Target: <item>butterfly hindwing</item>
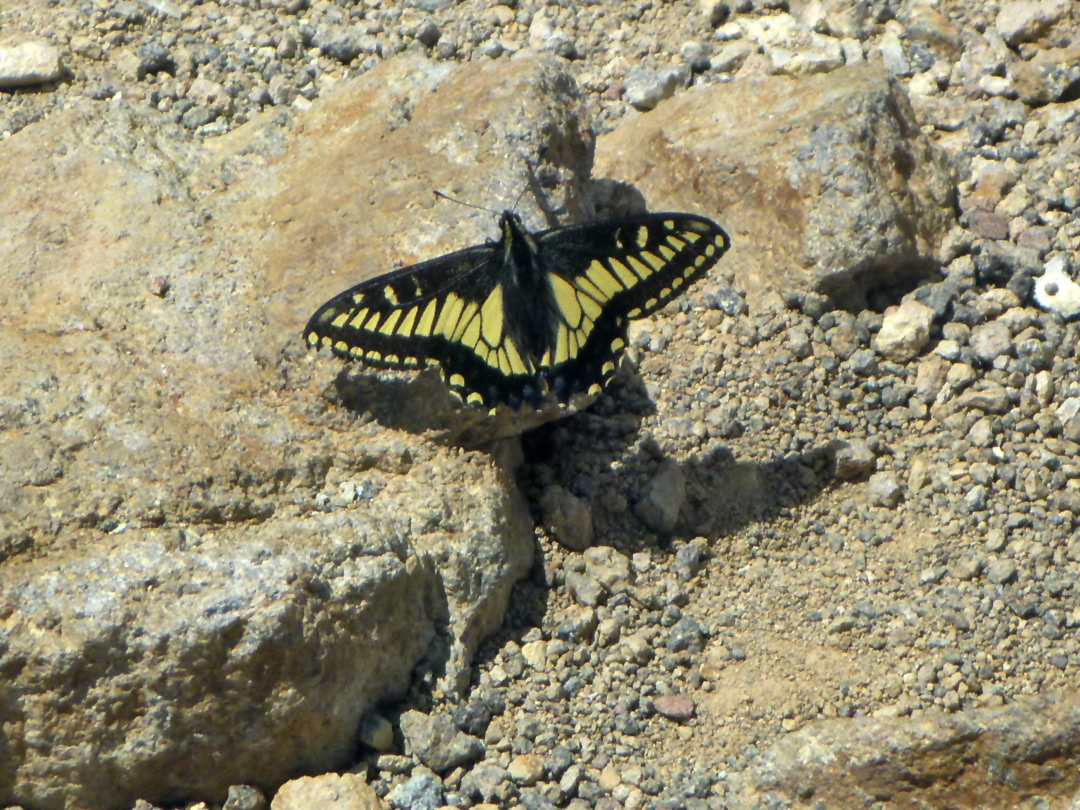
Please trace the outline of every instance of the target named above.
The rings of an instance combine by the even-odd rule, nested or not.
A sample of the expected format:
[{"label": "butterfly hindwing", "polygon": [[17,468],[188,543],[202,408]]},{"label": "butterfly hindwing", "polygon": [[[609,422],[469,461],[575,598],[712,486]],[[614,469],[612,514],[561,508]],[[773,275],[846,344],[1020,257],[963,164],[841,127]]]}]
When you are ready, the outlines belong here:
[{"label": "butterfly hindwing", "polygon": [[576,393],[596,393],[613,377],[626,342],[626,321],[656,311],[709,269],[728,247],[727,235],[712,221],[689,214],[651,214],[604,223],[555,228],[535,234],[527,233],[517,216],[507,211],[501,219],[502,237],[498,242],[465,249],[363,282],[333,298],[316,311],[304,332],[308,345],[378,366],[409,369],[439,363],[445,382],[461,399],[494,407],[499,404],[540,406],[550,395],[565,403]]}]

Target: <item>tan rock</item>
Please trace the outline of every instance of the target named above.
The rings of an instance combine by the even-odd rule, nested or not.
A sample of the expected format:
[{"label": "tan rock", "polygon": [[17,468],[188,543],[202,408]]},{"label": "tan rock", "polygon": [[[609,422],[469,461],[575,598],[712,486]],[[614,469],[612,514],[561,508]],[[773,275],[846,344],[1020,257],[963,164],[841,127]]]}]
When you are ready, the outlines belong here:
[{"label": "tan rock", "polygon": [[1075,773],[1080,764],[1080,695],[1069,692],[1020,700],[1006,706],[949,714],[929,712],[914,718],[865,718],[814,723],[786,736],[753,760],[749,768],[729,782],[736,799],[728,804],[737,810],[780,804],[799,809],[821,806],[840,809],[864,807],[866,795],[874,795],[877,801],[905,805],[991,807],[1020,806],[1032,795],[1052,805],[1069,806],[1077,789],[1075,779],[1061,779],[1061,773]]},{"label": "tan rock", "polygon": [[[8,557],[0,571],[0,598],[8,608],[0,663],[33,655],[35,668],[15,676],[0,711],[25,718],[20,734],[50,742],[18,748],[7,793],[34,808],[89,807],[190,794],[221,802],[230,785],[249,780],[271,788],[286,773],[334,766],[353,750],[360,720],[377,701],[398,692],[436,637],[450,639],[444,688],[461,688],[476,644],[502,621],[511,585],[530,565],[533,540],[528,508],[487,456],[441,452],[429,441],[355,417],[356,389],[338,384],[341,362],[307,356],[298,335],[308,315],[326,298],[363,277],[490,236],[491,215],[462,218],[461,207],[429,201],[433,185],[479,202],[512,205],[547,132],[567,150],[559,160],[587,160],[588,137],[573,106],[573,84],[550,62],[506,59],[458,71],[403,59],[339,86],[287,132],[267,116],[203,146],[144,107],[78,101],[0,143],[0,278],[0,402],[0,504]],[[65,672],[74,656],[85,688],[72,692]],[[411,398],[382,385],[387,409]],[[478,162],[506,170],[499,181],[474,170]],[[577,210],[571,183],[553,190]],[[533,139],[523,155],[506,147]],[[505,188],[506,199],[490,200],[492,187]]]},{"label": "tan rock", "polygon": [[906,100],[879,67],[857,64],[823,76],[764,77],[692,89],[659,104],[651,114],[628,119],[598,140],[594,175],[633,184],[652,210],[690,210],[715,218],[732,235],[732,245],[719,271],[734,274],[737,288],[747,291],[752,308],[774,305],[799,292],[814,289],[857,299],[865,285],[879,285],[916,267],[934,267],[934,250],[954,222],[953,185],[945,160],[920,131]]},{"label": "tan rock", "polygon": [[340,774],[331,773],[313,777],[302,777],[286,783],[279,788],[270,805],[270,810],[311,810],[316,807],[322,810],[384,810],[385,806],[364,778],[355,774]]},{"label": "tan rock", "polygon": [[904,362],[918,356],[929,340],[930,330],[934,316],[934,309],[913,300],[907,300],[899,306],[890,308],[885,315],[881,329],[874,338],[873,345],[878,352],[888,359],[899,362]]}]

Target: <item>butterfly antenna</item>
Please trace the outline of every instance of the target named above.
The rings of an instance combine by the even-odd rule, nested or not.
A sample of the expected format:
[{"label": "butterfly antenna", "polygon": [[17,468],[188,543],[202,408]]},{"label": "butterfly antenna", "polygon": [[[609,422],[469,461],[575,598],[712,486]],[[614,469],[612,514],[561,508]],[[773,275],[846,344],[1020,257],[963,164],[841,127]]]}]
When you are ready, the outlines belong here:
[{"label": "butterfly antenna", "polygon": [[433,192],[435,196],[463,206],[479,210],[498,215],[500,212],[494,210],[489,208],[477,205],[460,200],[450,196],[440,191],[436,190]]},{"label": "butterfly antenna", "polygon": [[522,188],[517,197],[511,209],[512,211],[516,211],[516,209],[522,198],[530,186],[526,183]]}]

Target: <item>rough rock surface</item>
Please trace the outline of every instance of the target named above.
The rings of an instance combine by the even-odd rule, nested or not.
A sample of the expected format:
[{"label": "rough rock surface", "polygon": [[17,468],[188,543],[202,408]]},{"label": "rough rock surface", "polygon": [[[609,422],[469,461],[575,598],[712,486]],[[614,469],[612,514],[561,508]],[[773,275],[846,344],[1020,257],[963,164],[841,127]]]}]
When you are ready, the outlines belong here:
[{"label": "rough rock surface", "polygon": [[[747,784],[731,807],[741,809],[782,804],[791,808],[815,807],[850,808],[865,807],[868,802],[883,802],[899,806],[970,807],[1016,805],[1037,798],[1052,806],[1064,806],[1080,794],[1080,694],[1051,694],[1038,701],[953,715],[929,713],[917,719],[865,718],[854,721],[830,721],[791,734],[757,758],[740,781]],[[1040,716],[1040,728],[1030,725],[1032,711]]]},{"label": "rough rock surface", "polygon": [[[0,618],[4,623],[0,803],[82,810],[175,808],[249,810],[293,796],[297,766],[314,770],[350,724],[364,747],[348,751],[349,791],[337,774],[318,777],[320,802],[402,806],[721,809],[767,804],[865,806],[867,787],[896,805],[1075,807],[1080,550],[1080,392],[1074,298],[1080,240],[1078,7],[1067,0],[981,4],[956,0],[604,3],[286,0],[101,0],[92,4],[0,3],[4,49],[45,44],[49,70],[19,74],[41,84],[0,91],[0,273]],[[366,276],[492,236],[493,216],[430,200],[433,187],[496,209],[517,204],[533,227],[648,206],[706,212],[730,230],[735,246],[711,276],[654,318],[633,323],[631,361],[589,409],[478,455],[433,444],[514,434],[524,422],[457,419],[432,375],[383,376],[303,352],[296,331],[323,298]],[[275,705],[312,744],[257,785],[174,778],[213,748],[213,767],[247,762],[245,729],[273,729]],[[401,717],[411,711],[483,741],[460,766],[436,774],[403,747]],[[322,664],[369,665],[372,650],[388,654],[379,676],[402,701],[368,706],[377,684],[330,679]],[[503,597],[527,557],[528,537],[503,525],[526,512],[498,467],[515,468],[537,524],[533,573]],[[922,319],[882,342],[889,307],[913,303]],[[91,735],[59,750],[51,734],[85,724],[89,707],[102,711]],[[406,638],[377,634],[377,617],[410,622]],[[133,691],[126,685],[165,666],[173,677]],[[296,638],[305,659],[254,642]],[[355,598],[376,562],[378,601]],[[306,560],[313,577],[287,572],[279,558]],[[217,692],[258,708],[241,720]],[[283,682],[308,690],[309,705],[278,689]],[[501,632],[467,660],[509,606]],[[567,529],[571,515],[587,515],[592,532]],[[160,748],[123,749],[125,733]],[[201,734],[166,743],[202,717]],[[337,693],[343,718],[324,711]]]},{"label": "rough rock surface", "polygon": [[[531,541],[521,497],[486,457],[464,453],[439,454],[429,445],[319,404],[335,370],[328,363],[323,383],[311,381],[312,360],[294,351],[309,295],[296,280],[304,269],[273,261],[250,246],[237,199],[252,204],[250,187],[223,195],[229,173],[273,159],[285,175],[293,154],[277,122],[257,122],[214,149],[193,144],[158,114],[120,101],[99,112],[85,101],[0,144],[2,185],[28,192],[4,197],[0,239],[9,258],[3,296],[2,486],[4,564],[0,571],[6,626],[3,661],[17,673],[4,693],[9,756],[0,765],[0,791],[36,807],[113,807],[146,795],[166,801],[192,796],[223,797],[231,783],[274,784],[280,774],[333,767],[347,760],[361,716],[378,700],[404,694],[419,663],[454,690],[462,687],[476,643],[500,624],[510,587],[530,566]],[[288,200],[271,181],[251,185]],[[221,750],[237,750],[218,766]]]},{"label": "rough rock surface", "polygon": [[935,268],[934,251],[953,223],[954,191],[946,162],[921,131],[903,95],[880,66],[856,65],[810,78],[759,77],[751,81],[695,88],[659,105],[653,114],[636,118],[598,139],[596,174],[629,184],[655,210],[660,201],[679,210],[722,211],[724,223],[736,237],[722,272],[734,274],[737,286],[749,292],[752,304],[813,289],[842,297],[858,296],[866,286]]}]

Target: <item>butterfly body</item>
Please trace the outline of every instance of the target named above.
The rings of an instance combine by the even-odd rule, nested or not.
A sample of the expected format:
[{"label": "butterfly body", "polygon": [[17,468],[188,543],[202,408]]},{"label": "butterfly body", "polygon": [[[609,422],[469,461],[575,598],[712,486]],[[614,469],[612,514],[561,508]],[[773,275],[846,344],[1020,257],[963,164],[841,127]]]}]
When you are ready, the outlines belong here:
[{"label": "butterfly body", "polygon": [[549,275],[550,270],[543,266],[543,257],[531,235],[524,228],[519,217],[508,210],[500,218],[504,249],[503,282],[504,326],[517,347],[528,372],[533,373],[541,366],[543,357],[557,349],[558,307]]},{"label": "butterfly body", "polygon": [[625,345],[627,321],[656,311],[707,272],[729,246],[728,236],[712,221],[692,214],[672,213],[648,214],[609,222],[560,227],[530,234],[517,215],[507,210],[500,216],[500,240],[459,251],[365,281],[336,296],[317,310],[304,330],[308,346],[330,349],[337,355],[389,368],[415,368],[438,362],[448,387],[464,401],[494,408],[499,405],[541,407],[552,398],[564,403],[577,394],[595,394],[613,377]]}]

